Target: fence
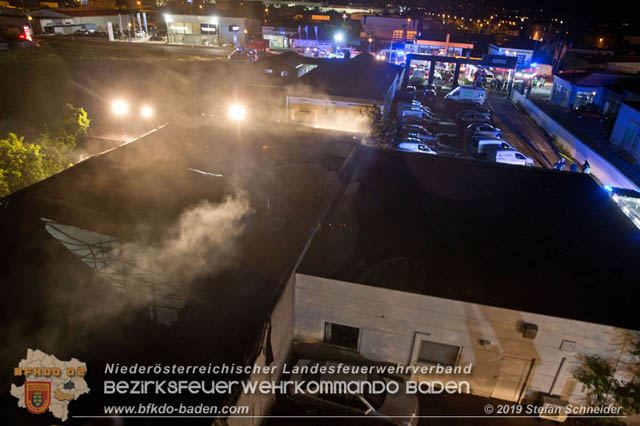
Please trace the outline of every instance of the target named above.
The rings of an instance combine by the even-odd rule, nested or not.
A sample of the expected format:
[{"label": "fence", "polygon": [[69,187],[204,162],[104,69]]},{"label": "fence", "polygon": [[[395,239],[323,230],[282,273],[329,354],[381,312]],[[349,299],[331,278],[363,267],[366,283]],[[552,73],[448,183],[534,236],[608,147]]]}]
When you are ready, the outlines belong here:
[{"label": "fence", "polygon": [[612,164],[555,121],[529,100],[516,90],[512,90],[510,98],[514,103],[518,105],[542,128],[552,137],[554,137],[563,150],[569,154],[574,160],[581,164],[587,159],[591,167],[591,173],[604,185],[608,185],[612,187],[631,189],[639,192],[640,188],[629,179]]}]

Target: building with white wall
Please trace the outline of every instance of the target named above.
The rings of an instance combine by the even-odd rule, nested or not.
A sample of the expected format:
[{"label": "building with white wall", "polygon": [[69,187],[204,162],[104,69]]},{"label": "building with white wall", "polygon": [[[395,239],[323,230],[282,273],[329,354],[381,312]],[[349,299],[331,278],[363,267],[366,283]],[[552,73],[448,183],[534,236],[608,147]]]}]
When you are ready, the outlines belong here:
[{"label": "building with white wall", "polygon": [[622,104],[618,113],[610,138],[612,145],[616,148],[625,152],[633,158],[636,162],[640,162],[640,101],[629,101]]},{"label": "building with white wall", "polygon": [[628,344],[640,322],[628,293],[635,287],[634,260],[640,246],[638,229],[588,175],[411,154],[370,152],[360,155],[360,167],[326,216],[296,275],[294,339],[305,342],[328,342],[348,347],[371,359],[405,365],[473,365],[469,379],[472,394],[510,401],[537,401],[541,395],[551,395],[579,404],[584,404],[584,389],[573,376],[585,355],[596,355],[615,363],[619,378],[627,376]]},{"label": "building with white wall", "polygon": [[528,41],[510,45],[500,46],[493,44],[489,44],[489,55],[512,56],[517,57],[517,66],[519,69],[528,68],[532,61],[532,58],[536,42],[532,40],[528,40]]},{"label": "building with white wall", "polygon": [[640,100],[640,77],[634,75],[611,73],[563,73],[554,75],[554,80],[550,97],[552,103],[571,110],[584,104],[595,103],[604,114],[615,117],[622,102]]},{"label": "building with white wall", "polygon": [[213,46],[242,47],[247,45],[250,35],[261,32],[260,21],[251,18],[218,16],[171,14],[167,13],[163,15],[167,26],[168,44],[200,46]]},{"label": "building with white wall", "polygon": [[332,59],[324,62],[316,68],[299,79],[297,83],[290,87],[286,99],[286,116],[288,121],[321,127],[355,131],[366,131],[368,127],[368,111],[374,106],[381,109],[384,114],[388,113],[396,93],[402,83],[404,68],[377,60],[366,52],[351,59]]}]

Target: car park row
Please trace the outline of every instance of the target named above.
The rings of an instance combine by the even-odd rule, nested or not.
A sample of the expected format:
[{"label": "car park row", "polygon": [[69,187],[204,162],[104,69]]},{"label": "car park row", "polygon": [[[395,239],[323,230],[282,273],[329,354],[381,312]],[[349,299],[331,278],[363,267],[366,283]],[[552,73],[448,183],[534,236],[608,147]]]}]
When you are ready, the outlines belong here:
[{"label": "car park row", "polygon": [[493,122],[493,111],[486,101],[486,94],[483,88],[468,86],[460,86],[444,97],[446,111],[453,121],[441,119],[433,112],[437,96],[434,88],[428,87],[420,93],[413,86],[408,86],[406,91],[400,92],[396,107],[396,114],[398,121],[397,136],[393,139],[394,150],[428,154],[443,154],[447,146],[451,150],[452,141],[462,141],[467,154],[474,158],[513,165],[534,166],[534,161],[518,151],[513,146],[503,139],[503,133]]}]

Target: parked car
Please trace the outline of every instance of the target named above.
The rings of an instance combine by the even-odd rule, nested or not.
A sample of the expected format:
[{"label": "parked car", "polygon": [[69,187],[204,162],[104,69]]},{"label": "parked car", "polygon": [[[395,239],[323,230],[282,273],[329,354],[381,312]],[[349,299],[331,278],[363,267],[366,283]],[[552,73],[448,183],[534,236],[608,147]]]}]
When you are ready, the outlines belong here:
[{"label": "parked car", "polygon": [[401,128],[398,135],[400,139],[401,138],[408,137],[417,139],[424,143],[432,143],[436,141],[436,137],[430,133],[422,131],[422,129],[408,128]]},{"label": "parked car", "polygon": [[404,116],[400,118],[400,125],[407,125],[414,124],[419,125],[432,132],[434,131],[439,122],[437,120],[427,119],[419,117],[413,116]]},{"label": "parked car", "polygon": [[434,116],[424,111],[417,109],[398,109],[398,118],[402,119],[406,117],[412,117],[420,119],[425,120],[435,121],[436,119]]},{"label": "parked car", "polygon": [[486,156],[489,150],[492,149],[513,150],[513,147],[505,141],[501,139],[493,139],[479,136],[471,138],[468,144],[469,153],[475,156]]},{"label": "parked car", "polygon": [[239,48],[233,51],[228,57],[229,61],[246,62],[255,62],[257,59],[257,54],[255,51]]},{"label": "parked car", "polygon": [[[402,390],[396,393],[374,393],[364,392],[363,394],[306,392],[294,393],[294,386],[288,386],[286,397],[288,401],[301,408],[309,415],[369,416],[373,418],[382,420],[398,426],[416,426],[418,419],[418,400],[416,394],[408,394]],[[388,382],[401,380],[381,376],[376,373],[362,374],[346,374],[334,375],[328,374],[300,373],[291,375],[291,382],[308,382],[313,381],[328,382],[332,380],[366,382]],[[301,359],[295,364],[299,369],[323,367],[337,369],[340,363],[333,361],[325,361]],[[403,384],[399,383],[400,390],[404,388]]]},{"label": "parked car", "polygon": [[469,125],[474,124],[485,124],[493,126],[494,124],[492,118],[485,116],[472,116],[474,117],[469,117],[462,120],[458,122],[459,126],[466,129]]},{"label": "parked car", "polygon": [[415,86],[409,85],[408,85],[405,90],[410,93],[413,96],[414,100],[417,94],[417,89]]},{"label": "parked car", "polygon": [[417,101],[399,101],[397,104],[398,109],[419,109],[433,115],[432,111],[430,108],[423,105]]},{"label": "parked car", "polygon": [[432,149],[432,148],[425,144],[417,142],[399,142],[395,148],[396,151],[410,152],[435,155],[438,153]]},{"label": "parked car", "polygon": [[460,112],[456,114],[455,119],[460,122],[465,121],[474,120],[479,118],[482,119],[487,119],[492,120],[492,116],[490,114],[476,111],[466,110]]},{"label": "parked car", "polygon": [[432,131],[426,126],[420,124],[412,123],[400,123],[400,129],[409,129],[418,132],[423,133],[428,135],[432,135]]},{"label": "parked car", "polygon": [[493,126],[483,123],[474,123],[467,126],[466,130],[467,138],[470,138],[476,136],[483,136],[489,138],[502,139],[502,134],[501,130]]},{"label": "parked car", "polygon": [[503,150],[505,149],[491,149],[487,154],[487,158],[492,161],[500,163],[516,165],[528,166],[530,167],[534,166],[534,160],[515,150],[511,149]]},{"label": "parked car", "polygon": [[582,119],[583,117],[596,118],[601,122],[605,122],[608,118],[607,116],[603,114],[598,106],[592,103],[590,104],[585,104],[578,107],[573,111],[578,119]]}]

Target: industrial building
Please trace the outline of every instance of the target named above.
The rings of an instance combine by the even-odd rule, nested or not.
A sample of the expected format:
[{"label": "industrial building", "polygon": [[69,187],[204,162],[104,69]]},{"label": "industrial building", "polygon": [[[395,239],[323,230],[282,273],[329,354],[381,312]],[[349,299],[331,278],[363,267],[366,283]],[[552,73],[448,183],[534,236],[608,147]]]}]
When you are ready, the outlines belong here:
[{"label": "industrial building", "polygon": [[489,55],[512,56],[517,58],[517,67],[521,69],[528,68],[531,64],[536,42],[537,41],[531,40],[515,42],[508,45],[499,46],[494,44],[489,44]]},{"label": "industrial building", "polygon": [[575,109],[581,105],[595,103],[605,115],[615,117],[622,102],[640,100],[640,78],[636,75],[604,73],[586,73],[576,72],[574,73],[563,73],[554,75],[554,81],[550,97],[550,102],[564,108],[571,110]]},{"label": "industrial building", "polygon": [[[535,402],[543,395],[553,395],[565,401],[584,403],[584,389],[573,376],[585,355],[597,355],[608,360],[619,360],[618,377],[625,377],[624,345],[640,327],[633,299],[625,296],[635,284],[634,265],[640,243],[638,228],[588,175],[412,154],[370,152],[360,152],[358,167],[345,191],[334,201],[296,274],[294,296],[294,341],[336,343],[377,361],[403,365],[473,365],[471,375],[457,378],[471,381],[472,394],[504,400]],[[419,375],[414,380],[434,379]]]},{"label": "industrial building", "polygon": [[325,62],[298,80],[297,84],[291,86],[286,97],[286,116],[288,121],[302,123],[317,127],[325,127],[343,130],[361,131],[368,126],[368,111],[372,108],[379,108],[385,115],[389,112],[395,95],[403,80],[403,68],[377,60],[371,54],[363,53],[351,59],[333,59]]},{"label": "industrial building", "polygon": [[230,17],[216,16],[171,14],[167,13],[163,15],[167,26],[168,44],[199,46],[242,47],[247,45],[250,35],[260,33],[261,29],[260,20],[242,17]]},{"label": "industrial building", "polygon": [[614,148],[626,153],[632,160],[636,164],[640,163],[640,99],[637,101],[628,101],[622,103],[619,109],[616,120],[611,133],[610,140]]}]

